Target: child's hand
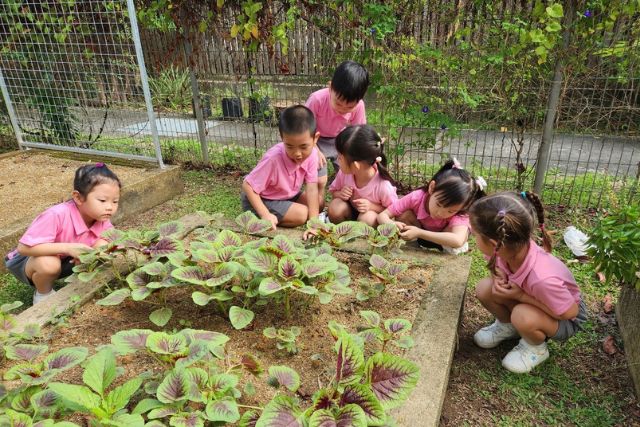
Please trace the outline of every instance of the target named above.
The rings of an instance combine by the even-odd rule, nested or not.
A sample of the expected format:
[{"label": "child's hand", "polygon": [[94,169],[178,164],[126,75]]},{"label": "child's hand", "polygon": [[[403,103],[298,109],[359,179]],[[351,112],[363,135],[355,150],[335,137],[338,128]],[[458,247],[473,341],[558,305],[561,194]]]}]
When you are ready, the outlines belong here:
[{"label": "child's hand", "polygon": [[272,225],[272,230],[276,230],[276,227],[278,223],[278,220],[276,216],[269,212],[265,215],[261,217],[261,219],[269,221]]},{"label": "child's hand", "polygon": [[349,186],[345,186],[339,191],[335,193],[338,198],[344,201],[349,201],[353,193],[353,188]]},{"label": "child's hand", "polygon": [[318,231],[315,229],[308,229],[303,232],[303,237],[302,235],[303,240],[313,239],[314,238],[318,236]]},{"label": "child's hand", "polygon": [[393,222],[397,227],[400,232],[402,232],[407,226],[404,222],[398,221],[393,221]]},{"label": "child's hand", "polygon": [[320,167],[324,167],[327,165],[327,161],[326,158],[323,153],[319,150],[318,151],[318,155],[319,165]]},{"label": "child's hand", "polygon": [[66,254],[73,258],[75,263],[79,263],[79,256],[86,253],[93,251],[93,248],[85,244],[79,243],[69,243]]},{"label": "child's hand", "polygon": [[499,286],[506,287],[511,286],[508,284],[508,280],[506,275],[502,270],[498,269],[496,269],[496,274],[491,276],[492,277],[494,284]]},{"label": "child's hand", "polygon": [[362,198],[358,199],[356,199],[352,201],[353,204],[356,209],[359,213],[364,213],[370,210],[370,208],[371,204],[369,200]]},{"label": "child's hand", "polygon": [[499,283],[494,279],[494,284],[492,290],[492,294],[500,298],[509,300],[520,301],[520,299],[524,293],[524,292],[518,285],[510,283]]},{"label": "child's hand", "polygon": [[416,240],[419,236],[421,230],[419,227],[408,225],[404,225],[404,227],[400,233],[400,237],[405,240],[407,241],[411,241]]}]

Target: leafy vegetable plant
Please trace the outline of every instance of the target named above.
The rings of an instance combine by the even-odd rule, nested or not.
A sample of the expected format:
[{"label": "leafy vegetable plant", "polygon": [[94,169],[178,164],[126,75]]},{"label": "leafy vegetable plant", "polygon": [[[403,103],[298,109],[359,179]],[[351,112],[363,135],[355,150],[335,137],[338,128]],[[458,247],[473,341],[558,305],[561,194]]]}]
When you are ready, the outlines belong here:
[{"label": "leafy vegetable plant", "polygon": [[400,237],[398,227],[393,223],[379,224],[375,229],[367,225],[363,228],[363,237],[366,237],[369,244],[372,248],[372,252],[378,249],[384,249],[390,252],[397,251],[405,242]]},{"label": "leafy vegetable plant", "polygon": [[285,350],[292,354],[298,353],[300,345],[296,343],[297,339],[301,332],[300,327],[294,326],[288,329],[271,327],[263,329],[263,335],[268,338],[277,340],[276,344],[277,350]]},{"label": "leafy vegetable plant", "polygon": [[385,286],[388,285],[397,283],[397,276],[408,268],[408,264],[399,264],[391,262],[379,255],[373,254],[369,261],[370,265],[369,269]]},{"label": "leafy vegetable plant", "polygon": [[308,230],[316,231],[313,239],[319,241],[323,241],[333,247],[340,247],[348,242],[364,235],[366,224],[356,221],[347,221],[337,224],[325,223],[316,218],[313,218],[307,222],[306,226]]}]

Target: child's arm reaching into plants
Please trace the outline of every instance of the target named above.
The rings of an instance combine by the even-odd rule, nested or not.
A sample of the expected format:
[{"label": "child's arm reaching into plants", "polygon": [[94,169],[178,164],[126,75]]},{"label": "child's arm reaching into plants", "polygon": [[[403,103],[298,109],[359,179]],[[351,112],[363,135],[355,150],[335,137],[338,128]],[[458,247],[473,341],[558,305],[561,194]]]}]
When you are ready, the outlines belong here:
[{"label": "child's arm reaching into plants", "polygon": [[93,251],[92,247],[82,243],[45,243],[29,246],[19,242],[17,249],[21,255],[32,257],[47,256],[55,256],[59,254],[68,255],[76,260],[84,253]]},{"label": "child's arm reaching into plants", "polygon": [[467,241],[468,235],[468,227],[463,225],[455,226],[449,231],[434,232],[410,225],[405,225],[403,229],[401,229],[400,235],[404,240],[411,241],[419,238],[430,241],[434,243],[455,248],[460,247]]}]

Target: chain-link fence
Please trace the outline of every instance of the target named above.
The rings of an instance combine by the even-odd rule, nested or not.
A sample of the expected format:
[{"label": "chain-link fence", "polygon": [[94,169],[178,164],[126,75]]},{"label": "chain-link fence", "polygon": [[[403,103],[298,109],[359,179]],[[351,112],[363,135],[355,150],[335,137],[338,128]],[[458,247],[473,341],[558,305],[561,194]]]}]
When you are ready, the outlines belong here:
[{"label": "chain-link fence", "polygon": [[103,154],[112,156],[154,161],[160,159],[151,137],[150,124],[145,107],[143,88],[144,79],[137,56],[134,35],[138,28],[131,24],[128,6],[133,7],[133,3],[122,0],[73,2],[53,0],[23,1],[7,0],[0,3],[0,80],[5,98],[5,107],[12,120],[19,144],[25,147]]},{"label": "chain-link fence", "polygon": [[[288,34],[288,51],[263,45],[253,52],[219,28],[230,29],[239,16],[224,8],[213,28],[187,33],[171,24],[160,29],[143,23],[140,29],[142,49],[149,75],[157,131],[164,161],[204,163],[250,170],[266,149],[278,141],[277,116],[284,107],[305,102],[310,93],[327,85],[336,64],[349,57],[366,63],[374,82],[365,99],[368,120],[387,140],[387,152],[393,174],[408,188],[426,182],[447,156],[455,156],[476,174],[486,177],[491,190],[532,187],[552,73],[540,76],[527,86],[507,89],[497,75],[478,80],[472,67],[450,76],[433,66],[397,77],[389,90],[389,66],[368,55],[377,40],[354,38],[339,11],[333,11],[320,4],[303,10]],[[12,37],[27,47],[25,62],[15,54],[4,56],[1,65],[13,73],[6,80],[15,95],[21,130],[59,144],[64,140],[47,123],[47,116],[32,100],[52,89],[42,76],[53,77],[62,107],[56,111],[68,121],[83,115],[85,124],[75,127],[75,143],[90,144],[91,148],[149,155],[152,146],[151,123],[147,118],[125,1],[78,2],[71,10],[59,10],[56,14],[74,16],[63,44],[50,35],[41,53],[23,32],[17,33],[11,28],[29,24],[27,17],[4,4],[1,37]],[[544,201],[561,206],[597,207],[614,203],[639,202],[637,190],[640,172],[640,78],[637,52],[624,58],[615,53],[591,55],[583,70],[568,69],[564,74],[544,192]],[[486,44],[494,21],[477,28],[477,24],[485,14],[506,22],[518,13],[530,13],[524,3],[507,1],[497,12],[475,2],[464,2],[464,8],[455,12],[444,0],[436,2],[413,2],[400,16],[396,31],[445,57],[447,45],[457,50],[462,42]],[[616,21],[609,45],[613,49],[638,35],[637,19]],[[22,69],[31,54],[46,59],[46,72]],[[273,24],[285,20],[281,3],[267,2]],[[513,114],[502,105],[514,92],[519,95]],[[468,52],[457,58],[463,63],[473,63],[474,50]],[[89,16],[96,31],[90,31],[78,23]],[[391,92],[397,88],[403,92],[403,100]],[[639,49],[630,42],[626,48]]]}]

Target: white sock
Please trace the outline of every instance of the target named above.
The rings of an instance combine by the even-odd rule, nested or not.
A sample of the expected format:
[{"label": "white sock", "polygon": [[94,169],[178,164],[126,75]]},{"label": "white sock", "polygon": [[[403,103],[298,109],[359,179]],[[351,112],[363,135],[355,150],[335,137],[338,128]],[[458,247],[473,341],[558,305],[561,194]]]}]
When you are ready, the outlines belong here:
[{"label": "white sock", "polygon": [[36,290],[34,294],[33,301],[34,305],[42,301],[55,294],[56,292],[53,288],[50,292],[46,293],[43,294]]},{"label": "white sock", "polygon": [[544,341],[540,344],[536,345],[528,342],[523,338],[523,342],[528,346],[534,350],[537,351],[542,351],[545,349],[547,345],[545,341]]}]

